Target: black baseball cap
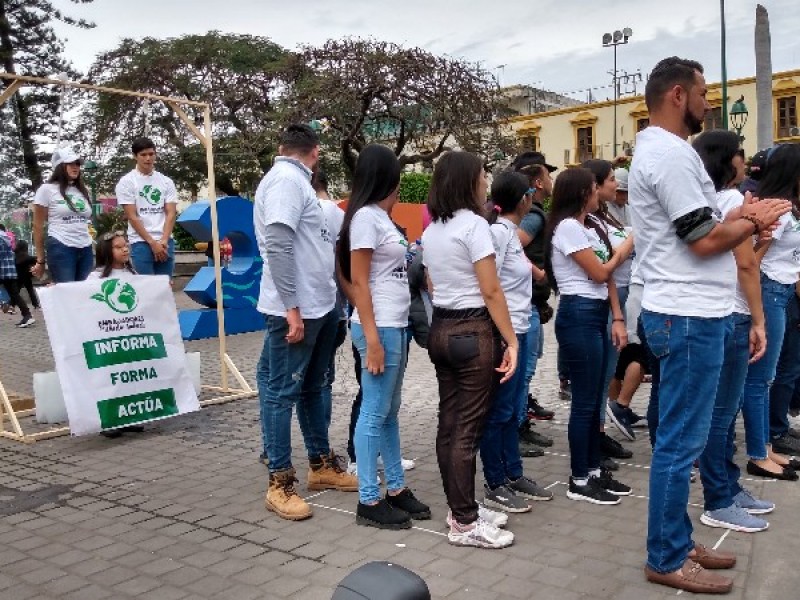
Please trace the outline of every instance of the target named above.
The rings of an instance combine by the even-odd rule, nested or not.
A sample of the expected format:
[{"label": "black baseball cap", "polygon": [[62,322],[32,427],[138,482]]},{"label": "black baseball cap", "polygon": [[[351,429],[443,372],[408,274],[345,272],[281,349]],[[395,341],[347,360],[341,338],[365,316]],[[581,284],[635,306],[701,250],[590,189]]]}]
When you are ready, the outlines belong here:
[{"label": "black baseball cap", "polygon": [[518,155],[514,160],[511,165],[513,169],[518,171],[524,168],[524,167],[536,164],[544,166],[551,174],[559,168],[547,163],[543,153],[536,151],[530,151],[528,152],[524,152]]}]

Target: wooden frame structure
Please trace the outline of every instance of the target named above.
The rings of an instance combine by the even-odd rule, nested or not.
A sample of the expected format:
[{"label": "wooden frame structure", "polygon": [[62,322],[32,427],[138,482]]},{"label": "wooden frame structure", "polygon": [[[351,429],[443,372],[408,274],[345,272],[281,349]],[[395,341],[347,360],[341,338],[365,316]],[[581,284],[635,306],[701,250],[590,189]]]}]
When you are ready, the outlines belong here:
[{"label": "wooden frame structure", "polygon": [[[11,82],[0,94],[0,105],[4,104],[24,85],[53,85],[111,94],[127,96],[163,102],[172,109],[206,150],[207,172],[211,218],[213,247],[219,247],[219,234],[216,204],[214,162],[210,104],[178,98],[54,79],[24,76],[11,73],[0,72],[0,78]],[[201,406],[213,405],[253,396],[257,393],[241,374],[227,353],[223,302],[217,301],[217,313],[221,386],[203,385],[204,389],[222,394],[200,402]],[[36,409],[15,411],[0,380],[0,437],[6,438],[25,443],[32,443],[38,440],[69,434],[69,427],[65,426],[25,435],[19,421],[20,417],[31,416]],[[202,132],[181,107],[190,106],[202,109],[204,125]],[[217,299],[223,298],[219,253],[213,252]],[[239,388],[232,388],[229,384],[229,371],[238,384]],[[7,415],[12,429],[6,430],[4,415]]]}]

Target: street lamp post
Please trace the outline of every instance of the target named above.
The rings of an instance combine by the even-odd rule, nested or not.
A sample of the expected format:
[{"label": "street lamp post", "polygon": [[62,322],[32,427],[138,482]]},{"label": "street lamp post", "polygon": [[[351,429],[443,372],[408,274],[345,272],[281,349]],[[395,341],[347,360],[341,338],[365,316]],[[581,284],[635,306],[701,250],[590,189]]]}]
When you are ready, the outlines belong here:
[{"label": "street lamp post", "polygon": [[91,196],[91,200],[93,208],[93,214],[97,217],[100,213],[97,203],[97,195],[96,191],[97,175],[100,166],[93,160],[87,160],[83,167],[84,172],[86,172],[87,178],[90,188]]},{"label": "street lamp post", "polygon": [[747,121],[749,113],[744,101],[744,97],[743,95],[736,101],[735,101],[730,110],[730,122],[732,126],[736,131],[740,141],[740,144],[744,142],[745,138],[741,133]]},{"label": "street lamp post", "polygon": [[602,43],[604,47],[613,47],[614,53],[613,88],[613,125],[614,129],[613,134],[613,152],[615,158],[617,155],[617,137],[618,133],[617,120],[617,107],[619,91],[617,72],[617,46],[627,44],[630,37],[632,37],[632,28],[626,27],[621,30],[616,30],[612,33],[604,33],[602,39]]}]

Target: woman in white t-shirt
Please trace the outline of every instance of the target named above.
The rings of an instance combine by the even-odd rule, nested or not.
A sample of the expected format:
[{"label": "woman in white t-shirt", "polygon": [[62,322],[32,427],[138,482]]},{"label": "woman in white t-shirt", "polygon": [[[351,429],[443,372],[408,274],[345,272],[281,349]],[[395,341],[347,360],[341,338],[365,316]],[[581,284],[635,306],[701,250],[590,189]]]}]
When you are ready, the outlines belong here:
[{"label": "woman in white t-shirt", "polygon": [[[756,194],[760,198],[785,198],[792,202],[794,209],[781,217],[769,240],[760,239],[755,248],[760,259],[761,285],[767,340],[766,352],[763,359],[749,365],[744,390],[744,410],[754,410],[751,421],[758,423],[757,416],[762,416],[762,431],[755,427],[750,428],[747,442],[750,459],[746,468],[751,475],[797,480],[798,476],[789,459],[782,454],[800,455],[800,441],[789,435],[787,415],[793,387],[786,392],[787,386],[781,384],[786,374],[777,372],[786,326],[786,309],[795,294],[800,272],[800,201],[797,196],[800,191],[800,145],[789,144],[774,147],[768,154],[767,163]],[[797,366],[799,358],[793,357],[792,363]],[[800,463],[794,461],[794,467],[800,467]]]},{"label": "woman in white t-shirt", "polygon": [[[520,454],[518,425],[527,411],[527,389],[524,368],[516,370],[510,379],[495,389],[482,437],[480,449],[485,481],[484,505],[507,512],[526,512],[530,510],[530,501],[552,500],[552,493],[523,475],[523,465]],[[506,298],[513,328],[516,335],[521,356],[528,356],[527,340],[531,316],[531,291],[534,267],[525,255],[517,231],[520,221],[530,210],[533,195],[526,176],[517,172],[503,172],[494,179],[491,189],[492,208],[489,219],[499,280]]]},{"label": "woman in white t-shirt", "polygon": [[[411,519],[431,519],[430,508],[416,499],[405,483],[402,465],[398,416],[407,349],[406,334],[410,301],[406,257],[407,242],[388,215],[397,202],[401,167],[393,151],[385,146],[374,144],[361,151],[355,169],[352,191],[339,237],[338,264],[343,287],[355,308],[351,320],[351,336],[361,358],[363,397],[354,437],[355,449],[358,460],[359,499],[356,514],[357,524],[387,529],[411,528]],[[376,479],[378,454],[383,458],[387,492],[382,500]]]},{"label": "woman in white t-shirt", "polygon": [[[612,275],[617,266],[626,260],[632,251],[633,239],[629,237],[612,255],[595,230],[586,226],[589,215],[598,209],[597,185],[591,170],[575,167],[562,173],[555,182],[550,218],[546,232],[546,267],[552,283],[560,295],[555,325],[556,336],[571,379],[572,397],[568,434],[570,450],[571,474],[567,494],[568,498],[599,504],[617,504],[620,495],[630,495],[630,488],[614,480],[609,472],[601,469],[601,449],[600,416],[605,395],[603,387],[611,343],[619,350],[626,344],[627,335],[623,316]],[[606,326],[610,309],[613,316],[610,340]]]},{"label": "woman in white t-shirt", "polygon": [[[618,221],[608,210],[608,206],[615,202],[618,185],[615,171],[611,162],[601,159],[591,159],[583,162],[581,166],[590,170],[595,177],[598,193],[598,208],[586,221],[586,225],[594,229],[610,253],[614,252],[631,236],[631,230]],[[609,348],[611,353],[607,365],[604,382],[605,396],[600,416],[601,422],[601,442],[605,455],[610,452],[613,457],[628,458],[633,454],[628,450],[620,448],[617,442],[605,434],[604,429],[607,407],[606,403],[609,387],[617,365],[618,354],[613,345]],[[613,277],[621,309],[625,313],[632,268],[633,252],[626,260],[620,263],[613,273]],[[610,312],[607,326],[610,337],[612,322]],[[627,410],[619,413],[623,419],[631,417]],[[624,433],[633,433],[631,428]]]},{"label": "woman in white t-shirt", "polygon": [[[774,508],[773,503],[760,500],[741,487],[739,468],[732,459],[736,416],[741,406],[748,362],[756,362],[762,358],[767,345],[757,259],[753,247],[753,239],[747,239],[733,250],[736,262],[738,283],[732,318],[733,331],[725,340],[722,363],[707,442],[699,460],[700,471],[704,494],[704,511],[699,520],[706,525],[746,532],[764,531],[769,523],[749,511],[764,515]],[[717,218],[723,221],[732,210],[741,208],[744,198],[736,188],[740,163],[744,162],[739,147],[739,136],[732,131],[716,130],[702,133],[691,144],[702,160],[717,192],[713,209]],[[752,427],[752,410],[749,406],[744,412],[746,416],[746,430]],[[757,423],[758,430],[763,430],[763,411]],[[748,454],[752,448],[752,435],[747,435]]]},{"label": "woman in white t-shirt", "polygon": [[[89,193],[81,178],[82,159],[70,148],[60,148],[55,151],[52,157],[53,172],[47,183],[40,186],[36,193],[33,204],[33,234],[37,262],[30,272],[36,277],[41,277],[44,272],[45,259],[53,282],[58,283],[85,280],[93,267],[92,242],[89,232],[92,209]],[[44,222],[48,223],[47,236],[45,241]]]},{"label": "woman in white t-shirt", "polygon": [[488,187],[481,158],[467,152],[451,151],[439,159],[434,170],[427,206],[433,220],[422,235],[423,259],[431,283],[433,314],[428,343],[429,355],[435,367],[439,388],[439,418],[436,443],[437,458],[450,513],[447,520],[450,527],[448,537],[450,544],[488,548],[499,548],[513,544],[513,534],[499,529],[507,520],[506,516],[480,507],[475,500],[476,456],[493,389],[500,372],[503,383],[513,376],[517,363],[518,343],[495,266],[495,252],[489,225],[482,213]]}]

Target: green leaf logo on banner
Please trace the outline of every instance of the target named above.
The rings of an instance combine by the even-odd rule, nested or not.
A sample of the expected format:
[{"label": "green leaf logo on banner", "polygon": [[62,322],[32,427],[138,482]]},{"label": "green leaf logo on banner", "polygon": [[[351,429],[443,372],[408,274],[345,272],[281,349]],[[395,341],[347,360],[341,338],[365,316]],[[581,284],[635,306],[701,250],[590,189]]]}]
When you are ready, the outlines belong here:
[{"label": "green leaf logo on banner", "polygon": [[92,299],[103,302],[110,308],[117,313],[124,314],[132,312],[138,305],[137,293],[131,284],[117,279],[107,279],[102,283],[100,292],[91,296]]}]

